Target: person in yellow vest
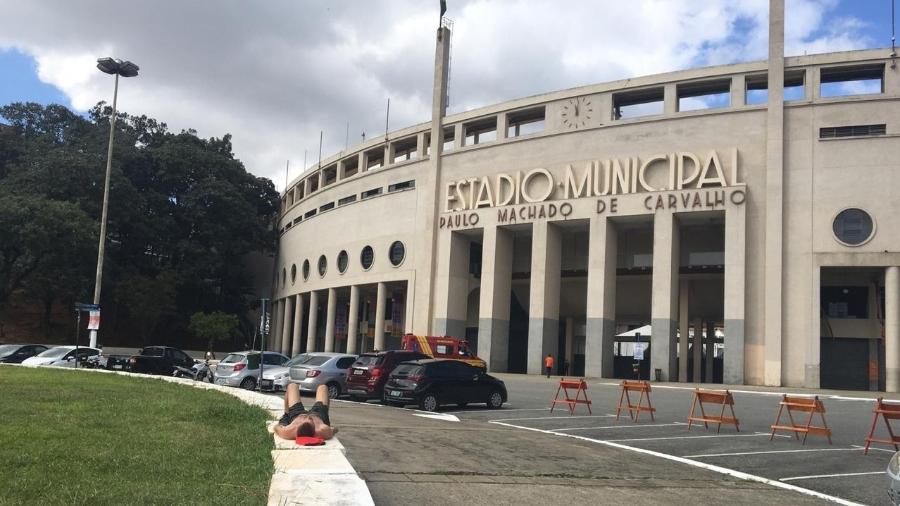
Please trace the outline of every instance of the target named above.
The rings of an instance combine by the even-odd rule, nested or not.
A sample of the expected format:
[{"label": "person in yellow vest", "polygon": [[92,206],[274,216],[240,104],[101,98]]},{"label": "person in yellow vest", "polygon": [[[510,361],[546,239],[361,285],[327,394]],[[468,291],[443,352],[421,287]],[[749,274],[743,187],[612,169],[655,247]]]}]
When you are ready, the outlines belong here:
[{"label": "person in yellow vest", "polygon": [[553,354],[548,354],[546,358],[544,360],[544,364],[546,371],[547,378],[550,378],[552,368],[553,368],[554,363],[554,359],[552,355]]}]

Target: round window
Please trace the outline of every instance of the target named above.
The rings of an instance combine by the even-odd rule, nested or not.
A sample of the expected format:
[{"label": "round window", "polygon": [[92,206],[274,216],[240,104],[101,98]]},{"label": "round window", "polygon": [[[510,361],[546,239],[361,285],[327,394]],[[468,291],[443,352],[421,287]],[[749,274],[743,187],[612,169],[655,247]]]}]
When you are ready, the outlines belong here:
[{"label": "round window", "polygon": [[303,277],[304,281],[308,280],[308,279],[310,272],[310,264],[308,258],[306,261],[305,259],[302,268]]},{"label": "round window", "polygon": [[292,264],[291,273],[291,280],[292,284],[294,284],[296,280],[297,269],[296,268],[296,264]]},{"label": "round window", "polygon": [[327,270],[327,260],[325,256],[321,255],[318,261],[318,271],[320,275],[320,276],[324,276]]},{"label": "round window", "polygon": [[372,266],[374,259],[374,252],[371,246],[365,246],[361,252],[360,259],[363,269],[368,270]]},{"label": "round window", "polygon": [[348,263],[348,255],[346,251],[342,250],[339,254],[337,258],[337,266],[340,273],[342,274],[347,271]]},{"label": "round window", "polygon": [[843,244],[849,246],[858,246],[867,242],[874,234],[875,225],[873,219],[866,211],[856,208],[848,208],[838,213],[833,222],[833,232],[836,239]]},{"label": "round window", "polygon": [[405,256],[405,247],[403,243],[399,241],[394,241],[390,247],[389,254],[390,261],[395,267],[400,265],[403,261]]}]

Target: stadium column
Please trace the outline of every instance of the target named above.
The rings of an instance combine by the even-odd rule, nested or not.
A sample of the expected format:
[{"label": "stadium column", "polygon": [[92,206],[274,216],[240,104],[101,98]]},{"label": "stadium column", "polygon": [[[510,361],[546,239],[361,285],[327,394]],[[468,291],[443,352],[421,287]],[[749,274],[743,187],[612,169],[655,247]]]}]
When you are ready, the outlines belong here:
[{"label": "stadium column", "polygon": [[616,276],[617,254],[617,234],[614,224],[606,216],[595,216],[590,219],[587,287],[585,370],[585,376],[612,377],[614,364],[613,350],[616,320]]},{"label": "stadium column", "polygon": [[384,323],[386,306],[386,284],[380,281],[377,285],[377,290],[376,311],[374,329],[374,349],[377,351],[381,351],[385,349]]},{"label": "stadium column", "polygon": [[332,287],[328,289],[328,296],[326,316],[326,324],[324,350],[326,352],[334,352],[335,333],[335,327],[334,323],[336,310],[337,294],[336,289]]},{"label": "stadium column", "polygon": [[347,354],[357,354],[358,328],[359,296],[359,287],[353,284],[350,288],[350,297],[348,321],[347,332]]},{"label": "stadium column", "polygon": [[275,349],[280,340],[280,336],[282,328],[283,300],[274,301],[272,312],[272,317],[270,320],[270,335],[266,344],[266,349],[271,350]]},{"label": "stadium column", "polygon": [[715,322],[712,320],[707,321],[706,338],[706,347],[705,351],[706,355],[705,370],[705,381],[709,383],[713,382],[713,378],[715,347]]},{"label": "stadium column", "polygon": [[512,233],[495,225],[484,229],[481,280],[478,339],[478,355],[488,361],[488,369],[493,372],[506,372],[508,368],[509,326],[513,249]]},{"label": "stadium column", "polygon": [[746,244],[746,214],[744,205],[730,205],[725,212],[724,292],[724,337],[723,382],[727,384],[742,384],[744,380],[745,302]]},{"label": "stadium column", "polygon": [[282,325],[280,348],[279,346],[278,351],[284,354],[289,353],[290,339],[292,335],[292,330],[291,326],[294,310],[293,305],[294,301],[294,297],[288,295],[284,300],[284,308],[282,312],[283,327]]},{"label": "stadium column", "polygon": [[651,308],[651,343],[650,347],[651,365],[651,378],[655,378],[653,371],[658,368],[661,372],[660,381],[671,381],[675,378],[671,375],[678,365],[675,351],[676,339],[676,326],[678,303],[678,268],[679,236],[674,212],[660,211],[654,217],[653,258]]},{"label": "stadium column", "polygon": [[466,323],[469,279],[469,258],[470,240],[462,233],[450,231],[441,237],[438,255],[437,279],[435,281],[435,305],[433,328],[433,335],[447,335],[461,337],[465,335],[465,327]]},{"label": "stadium column", "polygon": [[693,365],[692,378],[693,382],[698,383],[702,382],[702,345],[703,323],[701,319],[696,319],[693,326],[694,332],[694,336],[692,344],[693,360]]},{"label": "stadium column", "polygon": [[679,279],[678,316],[678,346],[679,350],[678,355],[678,382],[688,382],[689,331],[689,319],[688,307],[689,285],[687,280]]},{"label": "stadium column", "polygon": [[302,336],[302,327],[304,312],[304,301],[302,293],[296,296],[295,307],[295,311],[293,325],[293,331],[291,351],[290,357],[292,357],[300,353]]},{"label": "stadium column", "polygon": [[316,329],[318,324],[317,320],[318,314],[318,292],[314,290],[310,292],[310,299],[308,323],[307,348],[307,353],[316,351]]},{"label": "stadium column", "polygon": [[543,370],[543,359],[548,354],[553,354],[557,362],[562,358],[557,356],[559,333],[559,311],[561,252],[561,234],[556,226],[545,221],[533,223],[531,275],[530,280],[529,311],[529,322],[527,356],[527,374],[541,374]]},{"label": "stadium column", "polygon": [[900,392],[900,266],[890,266],[885,269],[885,377],[886,383],[885,388],[887,392]]}]

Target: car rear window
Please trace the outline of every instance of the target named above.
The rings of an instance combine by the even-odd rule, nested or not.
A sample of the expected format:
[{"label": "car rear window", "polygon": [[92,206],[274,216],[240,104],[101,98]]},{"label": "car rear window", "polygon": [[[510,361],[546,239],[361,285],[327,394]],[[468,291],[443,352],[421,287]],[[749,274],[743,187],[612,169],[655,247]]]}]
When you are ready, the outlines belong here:
[{"label": "car rear window", "polygon": [[356,366],[368,366],[381,364],[383,360],[383,356],[371,355],[363,355],[359,356],[353,365]]},{"label": "car rear window", "polygon": [[243,361],[245,358],[245,356],[241,354],[230,354],[223,358],[220,363],[224,364],[237,363]]},{"label": "car rear window", "polygon": [[0,357],[5,357],[12,354],[17,351],[21,347],[18,345],[0,345]]},{"label": "car rear window", "polygon": [[156,348],[152,347],[150,348],[144,348],[140,354],[144,356],[164,356],[164,348]]},{"label": "car rear window", "polygon": [[308,366],[318,366],[322,365],[332,358],[328,356],[312,356],[307,361],[302,364]]},{"label": "car rear window", "polygon": [[301,354],[294,357],[284,364],[285,368],[286,367],[297,365],[305,363],[306,361],[310,359],[310,355],[306,354]]},{"label": "car rear window", "polygon": [[419,376],[423,375],[424,371],[424,367],[418,365],[410,364],[402,364],[396,367],[391,375],[403,377],[414,376]]}]

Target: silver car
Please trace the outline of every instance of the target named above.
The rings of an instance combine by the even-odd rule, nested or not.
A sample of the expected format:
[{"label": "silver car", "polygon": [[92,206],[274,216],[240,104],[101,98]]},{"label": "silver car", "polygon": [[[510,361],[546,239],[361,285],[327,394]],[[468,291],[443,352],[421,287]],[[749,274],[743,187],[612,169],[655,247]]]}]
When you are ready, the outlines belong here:
[{"label": "silver car", "polygon": [[281,366],[265,367],[263,371],[263,375],[260,389],[264,391],[285,391],[290,381],[290,367],[301,364],[310,358],[310,354],[298,354],[285,363]]},{"label": "silver car", "polygon": [[311,393],[315,391],[319,385],[327,385],[330,398],[336,398],[344,391],[347,372],[358,356],[339,353],[329,353],[319,352],[306,354],[308,358],[303,362],[290,367],[290,381],[299,385],[301,391]]},{"label": "silver car", "polygon": [[[213,376],[216,385],[237,386],[246,389],[255,389],[260,367],[260,351],[250,351],[232,352],[219,362]],[[285,364],[290,359],[281,353],[266,351],[264,357],[264,370],[269,367],[277,367]]]}]

